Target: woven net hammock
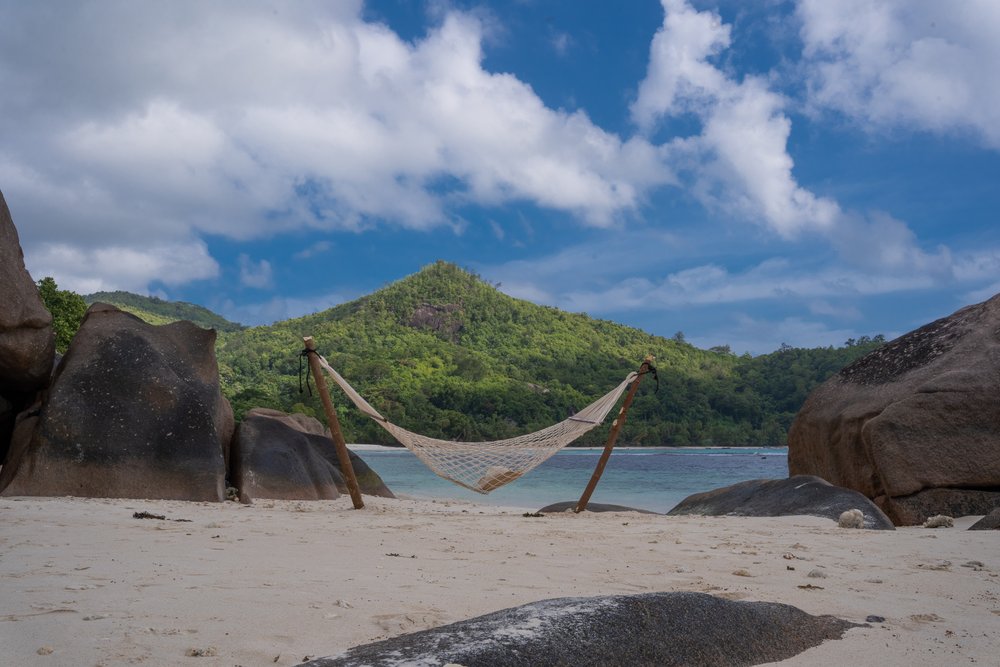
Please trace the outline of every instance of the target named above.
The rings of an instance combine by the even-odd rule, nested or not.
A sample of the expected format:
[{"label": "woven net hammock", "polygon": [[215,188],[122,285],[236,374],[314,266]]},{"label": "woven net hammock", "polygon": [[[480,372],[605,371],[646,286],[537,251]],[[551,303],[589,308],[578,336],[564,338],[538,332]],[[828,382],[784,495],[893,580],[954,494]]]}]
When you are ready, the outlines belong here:
[{"label": "woven net hammock", "polygon": [[568,419],[542,430],[508,439],[482,442],[459,442],[431,438],[409,431],[390,422],[374,408],[342,377],[333,369],[321,355],[316,355],[322,367],[360,410],[374,420],[414,454],[437,475],[473,491],[484,494],[515,480],[536,467],[574,440],[602,423],[627,387],[639,375],[633,371],[614,389]]}]

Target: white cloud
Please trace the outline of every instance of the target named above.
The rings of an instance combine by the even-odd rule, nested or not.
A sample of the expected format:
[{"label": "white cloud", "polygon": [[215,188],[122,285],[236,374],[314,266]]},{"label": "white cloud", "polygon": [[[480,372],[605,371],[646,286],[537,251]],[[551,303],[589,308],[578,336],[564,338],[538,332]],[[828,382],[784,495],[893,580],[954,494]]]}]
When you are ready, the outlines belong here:
[{"label": "white cloud", "polygon": [[808,305],[809,312],[815,315],[834,317],[839,320],[860,320],[863,316],[861,312],[856,306],[850,305],[836,305],[826,300],[811,301]]},{"label": "white cloud", "polygon": [[768,88],[767,81],[750,75],[738,82],[711,63],[711,59],[730,45],[730,29],[714,12],[695,10],[683,0],[662,0],[666,18],[652,41],[648,70],[631,109],[634,121],[649,135],[663,119],[692,113],[702,121],[701,134],[672,141],[663,152],[679,172],[691,174],[693,193],[707,206],[761,221],[783,237],[793,237],[805,229],[831,229],[841,212],[836,202],[801,187],[792,174],[793,161],[786,148],[792,124],[783,111],[786,100]]},{"label": "white cloud", "polygon": [[958,258],[954,267],[954,274],[959,281],[968,284],[981,284],[982,286],[971,290],[961,297],[965,303],[984,301],[1000,293],[1000,280],[997,279],[1000,274],[1000,249],[985,249]]},{"label": "white cloud", "polygon": [[840,345],[849,338],[857,338],[860,334],[853,329],[841,328],[831,328],[821,322],[813,321],[799,317],[787,317],[776,320],[757,318],[744,314],[735,315],[732,325],[724,330],[712,331],[688,340],[699,347],[707,348],[711,346],[728,344],[735,353],[767,354],[774,351],[781,344],[804,348],[824,347],[832,344]]},{"label": "white cloud", "polygon": [[314,243],[293,255],[295,259],[308,259],[325,253],[332,249],[334,245],[329,241],[325,240],[321,240]]},{"label": "white cloud", "polygon": [[238,259],[240,274],[240,282],[243,286],[260,289],[266,289],[273,286],[273,272],[270,262],[266,260],[261,260],[255,263],[247,254],[241,254]]},{"label": "white cloud", "polygon": [[963,297],[963,301],[967,303],[974,303],[984,301],[1000,294],[1000,281],[975,290],[966,293]]},{"label": "white cloud", "polygon": [[[835,260],[818,265],[793,258],[774,257],[739,270],[732,270],[717,262],[700,264],[656,276],[656,266],[647,263],[651,257],[661,263],[662,255],[648,253],[631,256],[639,263],[638,271],[651,277],[635,278],[617,272],[628,263],[617,261],[627,255],[627,248],[652,246],[656,241],[637,235],[621,240],[620,249],[611,243],[603,254],[599,244],[568,248],[554,255],[482,269],[482,273],[491,280],[499,280],[505,293],[534,302],[592,315],[642,311],[672,311],[690,307],[777,303],[840,319],[851,319],[860,315],[853,303],[866,297],[938,287],[956,279],[951,266],[968,265],[974,260],[966,257],[953,258],[949,255],[911,256],[912,249],[904,244],[900,264],[861,260],[853,266]],[[973,285],[982,280],[967,269],[961,280]]]},{"label": "white cloud", "polygon": [[226,300],[217,306],[219,312],[229,320],[252,326],[263,325],[320,312],[345,302],[360,295],[347,295],[339,293],[327,293],[308,297],[288,297],[276,296],[263,302],[237,303],[232,300]]},{"label": "white cloud", "polygon": [[921,273],[945,280],[950,279],[954,270],[952,254],[948,247],[940,246],[935,253],[929,253],[920,248],[916,235],[902,222],[883,212],[874,212],[866,218],[855,216],[846,216],[841,219],[834,233],[830,235],[831,241],[846,261],[853,266],[876,273]]},{"label": "white cloud", "polygon": [[63,7],[57,22],[41,4],[17,3],[6,8],[0,32],[0,112],[7,126],[19,129],[0,138],[0,176],[7,199],[16,204],[25,247],[58,241],[78,247],[117,244],[139,250],[150,243],[176,243],[207,234],[236,239],[258,238],[297,228],[362,229],[385,223],[418,229],[455,225],[452,207],[469,204],[501,205],[518,200],[569,213],[585,225],[609,226],[634,212],[650,189],[673,179],[655,148],[642,138],[623,139],[594,125],[585,114],[550,109],[527,85],[511,75],[491,73],[483,68],[484,17],[450,10],[422,40],[407,43],[386,26],[362,20],[360,3],[136,3],[109,1]]},{"label": "white cloud", "polygon": [[843,112],[868,129],[878,131],[897,126],[940,132],[964,131],[976,135],[994,149],[1000,149],[1000,79],[995,75],[996,63],[1000,61],[1000,4],[992,0],[964,0],[958,3],[929,0],[800,0],[797,11],[802,24],[801,33],[809,76],[810,100],[816,108],[828,108]]},{"label": "white cloud", "polygon": [[46,276],[52,276],[61,288],[84,294],[100,291],[126,290],[146,294],[150,282],[157,281],[173,286],[196,280],[211,278],[219,274],[218,264],[210,257],[206,245],[198,240],[186,243],[153,245],[143,249],[119,246],[84,249],[61,243],[40,243],[24,251],[26,264],[30,264],[32,275],[36,280]]},{"label": "white cloud", "polygon": [[493,219],[489,219],[488,223],[495,238],[499,241],[503,241],[505,237],[505,231],[502,225]]},{"label": "white cloud", "polygon": [[573,43],[573,39],[568,33],[562,32],[555,32],[551,37],[550,42],[556,54],[561,57],[566,57]]}]

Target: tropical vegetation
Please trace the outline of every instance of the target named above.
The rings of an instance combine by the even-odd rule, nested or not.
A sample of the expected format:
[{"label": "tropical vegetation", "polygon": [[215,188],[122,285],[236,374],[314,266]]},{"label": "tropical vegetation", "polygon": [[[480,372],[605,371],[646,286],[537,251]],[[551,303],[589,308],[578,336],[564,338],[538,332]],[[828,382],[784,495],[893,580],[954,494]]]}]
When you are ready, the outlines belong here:
[{"label": "tropical vegetation", "polygon": [[[656,378],[644,379],[618,442],[632,446],[735,445],[784,445],[791,422],[810,391],[838,370],[884,342],[882,336],[852,340],[840,347],[804,349],[784,345],[772,354],[735,356],[725,345],[707,351],[688,344],[681,333],[667,339],[609,321],[537,305],[505,295],[487,281],[450,263],[438,262],[421,271],[362,298],[316,314],[263,326],[243,328],[197,306],[169,302],[122,292],[87,296],[118,305],[154,323],[183,318],[220,330],[217,351],[222,388],[239,418],[249,408],[260,406],[321,416],[321,403],[306,388],[302,336],[314,336],[319,350],[339,372],[391,421],[429,436],[466,440],[498,439],[535,430],[564,419],[613,387],[649,354],[655,355]],[[339,395],[333,396],[348,441],[391,444],[391,437]],[[599,445],[607,430],[597,428],[576,444]]]}]

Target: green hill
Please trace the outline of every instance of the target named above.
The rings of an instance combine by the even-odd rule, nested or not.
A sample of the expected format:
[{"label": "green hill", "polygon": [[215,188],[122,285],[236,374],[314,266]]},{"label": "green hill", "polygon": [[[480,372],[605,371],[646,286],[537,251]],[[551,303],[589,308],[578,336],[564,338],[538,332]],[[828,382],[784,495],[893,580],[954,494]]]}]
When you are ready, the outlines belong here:
[{"label": "green hill", "polygon": [[231,332],[243,329],[243,325],[229,321],[204,307],[184,302],[165,301],[156,297],[144,296],[122,291],[99,292],[82,297],[88,305],[98,302],[107,303],[131,313],[152,324],[160,325],[180,320],[189,320],[202,327],[215,329],[221,332]]},{"label": "green hill", "polygon": [[[438,262],[373,294],[315,315],[235,332],[221,339],[218,354],[223,387],[239,418],[250,407],[262,406],[319,414],[318,399],[298,392],[299,357],[303,335],[313,335],[320,351],[341,374],[390,420],[425,435],[466,440],[495,439],[532,431],[557,422],[610,389],[650,353],[656,356],[660,388],[651,379],[644,382],[619,441],[631,445],[784,445],[788,426],[808,392],[832,373],[876,346],[872,340],[848,347],[807,350],[788,348],[757,359],[698,349],[680,341],[653,336],[632,328],[515,299],[452,264]],[[390,437],[340,396],[334,395],[348,441],[390,443]],[[607,429],[597,429],[577,443],[594,445],[602,441]]]}]

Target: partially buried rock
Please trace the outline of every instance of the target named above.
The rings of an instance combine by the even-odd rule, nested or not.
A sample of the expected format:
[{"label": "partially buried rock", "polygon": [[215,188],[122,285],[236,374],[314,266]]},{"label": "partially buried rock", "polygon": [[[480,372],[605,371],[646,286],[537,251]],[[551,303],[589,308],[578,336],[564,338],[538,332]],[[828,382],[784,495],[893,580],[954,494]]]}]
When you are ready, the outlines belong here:
[{"label": "partially buried rock", "polygon": [[752,480],[689,496],[668,512],[667,515],[703,515],[774,516],[807,515],[818,516],[838,521],[843,513],[856,508],[863,516],[863,527],[870,529],[894,530],[893,524],[877,506],[858,492],[834,486],[816,476],[800,475],[780,480]]},{"label": "partially buried rock", "polygon": [[969,530],[1000,530],[1000,507],[997,508],[969,527]]},{"label": "partially buried rock", "polygon": [[[658,514],[653,511],[612,504],[592,503],[588,503],[585,511],[598,513],[605,512],[637,512],[647,514]],[[543,513],[558,513],[570,511],[574,511],[579,501],[564,501],[548,505],[537,511]]]},{"label": "partially buried rock", "polygon": [[[336,498],[348,490],[333,443],[318,420],[301,414],[289,415],[276,410],[256,408],[249,411],[241,423],[234,443],[231,470],[232,481],[239,490],[241,502],[249,503],[255,498],[298,500],[316,500]],[[387,497],[394,497],[378,475],[355,452],[350,452],[351,464],[363,494]]]},{"label": "partially buried rock", "polygon": [[985,302],[968,307],[904,335],[851,364],[817,388],[807,399],[789,431],[789,469],[791,474],[813,474],[871,497],[897,525],[918,525],[933,515],[959,516],[985,514],[1000,505],[1000,385],[1000,294]]},{"label": "partially buried rock", "polygon": [[357,647],[336,656],[306,662],[309,667],[328,667],[409,665],[442,666],[446,664],[533,667],[576,665],[690,665],[732,667],[785,660],[827,640],[840,639],[847,630],[858,625],[830,616],[813,616],[789,605],[764,602],[731,601],[700,593],[654,593],[586,598],[564,598],[541,601],[436,628]]},{"label": "partially buried rock", "polygon": [[215,333],[184,321],[156,327],[104,303],[92,305],[53,378],[46,400],[38,407],[20,416],[8,461],[0,472],[0,495],[26,495],[145,498],[214,501],[224,500],[226,452],[234,427],[231,408],[221,393],[214,349]]}]

